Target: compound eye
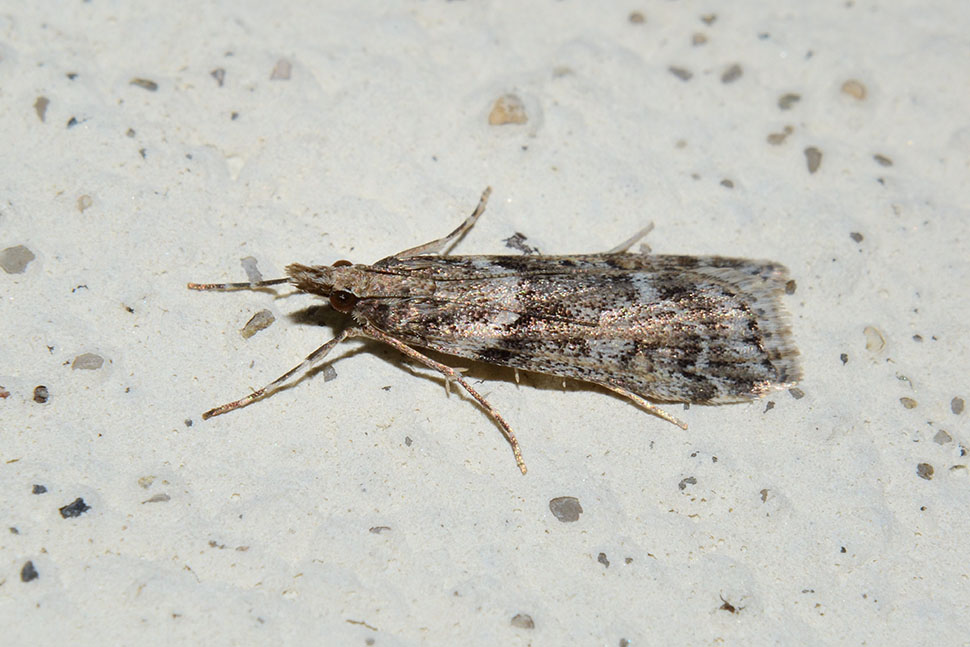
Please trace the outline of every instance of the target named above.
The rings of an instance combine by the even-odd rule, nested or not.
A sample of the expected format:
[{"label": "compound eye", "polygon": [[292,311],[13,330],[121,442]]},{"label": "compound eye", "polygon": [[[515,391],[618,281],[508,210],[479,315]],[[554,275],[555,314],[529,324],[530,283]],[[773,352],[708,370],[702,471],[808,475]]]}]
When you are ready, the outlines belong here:
[{"label": "compound eye", "polygon": [[338,260],[332,264],[332,267],[338,267],[351,266],[352,264],[350,261],[346,260]]},{"label": "compound eye", "polygon": [[336,311],[346,313],[350,312],[359,300],[357,296],[348,291],[342,290],[331,292],[330,299],[331,305]]}]

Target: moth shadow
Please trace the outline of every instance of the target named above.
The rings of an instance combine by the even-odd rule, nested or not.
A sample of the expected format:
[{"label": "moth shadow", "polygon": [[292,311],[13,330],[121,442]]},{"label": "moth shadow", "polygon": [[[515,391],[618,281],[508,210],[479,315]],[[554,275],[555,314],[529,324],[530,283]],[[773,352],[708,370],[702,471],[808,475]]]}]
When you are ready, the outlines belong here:
[{"label": "moth shadow", "polygon": [[[312,305],[290,313],[285,316],[292,323],[321,329],[324,333],[321,337],[321,344],[325,343],[331,339],[341,330],[352,323],[348,315],[337,312],[328,306],[322,305]],[[333,353],[329,355],[318,364],[296,375],[266,394],[268,396],[272,393],[284,392],[306,380],[312,379],[320,373],[325,371],[340,360],[351,358],[359,354],[369,352],[367,347],[345,348],[341,346],[336,347]]]},{"label": "moth shadow", "polygon": [[[555,391],[563,393],[582,392],[602,394],[618,400],[628,406],[634,404],[630,399],[599,384],[520,369],[486,363],[478,360],[452,355],[414,346],[417,350],[434,360],[452,368],[461,369],[461,376],[487,399],[492,397],[486,392],[488,384],[497,382],[512,383],[518,392],[521,386],[526,390]],[[415,377],[432,381],[444,388],[446,379],[442,374],[401,354],[396,350],[374,340],[367,340],[366,344],[357,350],[361,352],[370,352],[395,365]],[[453,383],[451,391],[457,393],[460,398],[478,406],[476,400],[459,385]],[[662,403],[647,397],[650,401]]]},{"label": "moth shadow", "polygon": [[348,315],[336,311],[327,305],[319,304],[308,306],[299,310],[290,313],[285,316],[294,324],[315,326],[322,327],[331,327],[337,330],[341,329],[348,321]]}]

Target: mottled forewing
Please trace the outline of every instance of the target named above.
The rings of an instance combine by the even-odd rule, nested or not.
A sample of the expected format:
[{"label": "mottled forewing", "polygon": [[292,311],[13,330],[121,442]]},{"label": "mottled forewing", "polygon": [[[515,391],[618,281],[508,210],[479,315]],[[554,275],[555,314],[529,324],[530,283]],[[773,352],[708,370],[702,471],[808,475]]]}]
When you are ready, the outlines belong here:
[{"label": "mottled forewing", "polygon": [[698,403],[723,403],[753,398],[798,381],[797,355],[779,299],[786,276],[785,267],[768,262],[724,258],[613,254],[577,256],[469,256],[386,259],[372,267],[377,272],[434,280],[434,295],[414,298],[361,299],[354,314],[383,331],[407,343],[481,361],[607,385],[618,386],[652,399]]}]

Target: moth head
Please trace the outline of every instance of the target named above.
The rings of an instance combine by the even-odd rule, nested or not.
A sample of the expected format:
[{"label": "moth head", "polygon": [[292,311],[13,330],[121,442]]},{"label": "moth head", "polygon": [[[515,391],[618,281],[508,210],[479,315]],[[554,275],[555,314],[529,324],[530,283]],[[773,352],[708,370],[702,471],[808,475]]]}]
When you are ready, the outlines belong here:
[{"label": "moth head", "polygon": [[332,307],[337,311],[346,313],[351,311],[359,299],[353,292],[345,287],[349,282],[346,275],[354,273],[353,264],[345,260],[339,260],[331,266],[308,266],[297,264],[292,264],[285,268],[291,282],[298,290],[323,297],[329,298]]}]

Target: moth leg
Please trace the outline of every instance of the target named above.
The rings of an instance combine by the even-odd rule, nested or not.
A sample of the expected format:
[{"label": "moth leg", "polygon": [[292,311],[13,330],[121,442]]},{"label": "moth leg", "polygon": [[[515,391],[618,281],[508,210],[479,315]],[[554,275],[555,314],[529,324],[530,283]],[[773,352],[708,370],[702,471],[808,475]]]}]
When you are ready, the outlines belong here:
[{"label": "moth leg", "polygon": [[322,359],[337,345],[349,337],[359,335],[359,329],[349,328],[342,331],[334,338],[321,346],[306,357],[304,361],[267,385],[240,399],[214,408],[202,414],[204,420],[245,406],[262,397],[287,380],[297,372],[305,370]]},{"label": "moth leg", "polygon": [[288,283],[292,280],[289,278],[282,278],[253,282],[226,283],[210,284],[188,283],[187,288],[193,290],[201,291],[212,290],[218,290],[223,291],[247,289],[256,289]]},{"label": "moth leg", "polygon": [[[451,385],[453,381],[450,377],[446,377],[445,384],[446,395],[450,397],[451,389]],[[455,367],[452,369],[459,373],[465,373],[468,369],[464,367]]]},{"label": "moth leg", "polygon": [[491,192],[491,187],[487,187],[481,196],[480,201],[474,212],[457,228],[445,237],[405,250],[396,254],[392,258],[400,259],[420,255],[437,253],[446,248],[452,243],[465,234],[475,223],[484,211]]},{"label": "moth leg", "polygon": [[649,402],[642,397],[638,395],[611,383],[602,385],[615,392],[628,398],[638,405],[646,410],[650,413],[675,425],[685,430],[688,428],[686,423],[671,415],[659,407]]},{"label": "moth leg", "polygon": [[372,327],[368,326],[362,329],[360,334],[388,344],[407,356],[443,374],[447,380],[459,383],[486,411],[495,420],[512,449],[516,463],[522,474],[526,474],[527,469],[521,454],[519,444],[512,429],[495,408],[466,381],[457,370],[436,361],[394,338]]},{"label": "moth leg", "polygon": [[[620,254],[628,252],[629,248],[647,236],[654,229],[654,225],[651,221],[651,223],[639,231],[630,238],[619,245],[606,252],[606,254]],[[640,253],[649,253],[649,247],[645,245],[641,246],[646,248],[646,250]]]}]

